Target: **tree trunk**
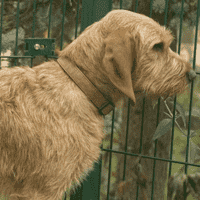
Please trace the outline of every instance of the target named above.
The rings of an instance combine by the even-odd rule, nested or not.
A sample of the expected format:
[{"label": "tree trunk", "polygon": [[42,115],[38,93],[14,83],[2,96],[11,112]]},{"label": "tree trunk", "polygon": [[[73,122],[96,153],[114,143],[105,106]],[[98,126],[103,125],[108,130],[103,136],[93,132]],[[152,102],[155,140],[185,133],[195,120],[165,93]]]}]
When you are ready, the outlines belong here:
[{"label": "tree trunk", "polygon": [[[165,186],[167,178],[167,173],[168,163],[163,161],[156,161],[155,168],[155,179],[153,184],[153,171],[154,161],[153,159],[141,158],[141,166],[143,172],[137,178],[137,167],[139,166],[137,161],[138,157],[136,156],[125,156],[127,157],[125,177],[125,181],[123,181],[124,161],[125,155],[117,154],[118,161],[117,172],[117,178],[114,195],[118,197],[117,199],[124,200],[129,200],[136,199],[137,193],[137,182],[140,182],[139,196],[138,200],[147,199],[151,199],[152,189],[152,183],[153,185],[153,195],[154,199],[160,200],[164,200],[164,194]],[[145,98],[144,113],[144,120],[142,138],[142,147],[141,154],[148,156],[154,156],[155,150],[155,142],[151,141],[156,129],[157,115],[157,104],[154,109],[150,99]],[[134,153],[139,154],[140,150],[140,144],[141,132],[142,120],[143,100],[143,96],[137,96],[136,106],[130,108],[130,116],[129,118],[130,122],[128,128],[128,136],[127,151],[130,153]],[[169,159],[170,141],[171,135],[169,131],[168,133],[158,139],[157,146],[157,152],[156,157],[167,159]],[[122,127],[122,131],[119,136],[119,151],[125,151],[126,131],[128,101],[123,101],[121,106],[123,111],[122,114],[123,118]],[[160,111],[159,120],[160,120],[164,117],[163,113],[164,109],[164,103],[162,102],[160,107]],[[145,187],[144,180],[146,176],[147,181]]]}]

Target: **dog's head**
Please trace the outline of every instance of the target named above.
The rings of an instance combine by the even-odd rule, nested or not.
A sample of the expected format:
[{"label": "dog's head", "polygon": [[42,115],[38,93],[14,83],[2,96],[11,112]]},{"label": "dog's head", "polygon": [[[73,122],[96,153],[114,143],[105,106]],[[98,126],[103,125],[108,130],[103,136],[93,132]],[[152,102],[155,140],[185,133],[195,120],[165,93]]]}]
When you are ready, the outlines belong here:
[{"label": "dog's head", "polygon": [[[117,11],[113,11],[113,15],[117,12],[120,14],[127,14],[127,22],[123,17],[121,23],[117,21],[119,28],[115,28],[111,21],[109,21],[111,28],[106,28],[109,30],[104,40],[104,50],[103,64],[104,72],[114,86],[131,99],[132,106],[136,103],[136,98],[134,92],[136,90],[144,92],[149,95],[156,98],[162,96],[164,97],[171,96],[176,93],[183,91],[188,82],[187,81],[188,77],[192,80],[196,77],[195,72],[191,70],[190,64],[181,59],[179,55],[171,51],[169,47],[173,39],[173,38],[170,32],[153,20],[145,16],[127,11]],[[103,23],[102,28],[106,27]],[[133,23],[130,25],[131,19]],[[140,18],[141,22],[138,22]]]}]

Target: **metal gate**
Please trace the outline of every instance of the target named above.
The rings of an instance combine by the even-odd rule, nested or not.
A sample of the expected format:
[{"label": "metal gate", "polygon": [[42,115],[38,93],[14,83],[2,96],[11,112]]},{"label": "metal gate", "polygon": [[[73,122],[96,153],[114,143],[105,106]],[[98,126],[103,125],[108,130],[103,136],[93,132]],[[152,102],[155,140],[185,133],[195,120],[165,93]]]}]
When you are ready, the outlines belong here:
[{"label": "metal gate", "polygon": [[[137,96],[137,106],[132,108],[127,98],[120,102],[118,107],[105,118],[105,138],[101,147],[102,153],[99,163],[95,163],[94,170],[75,192],[66,192],[62,199],[78,200],[76,199],[85,200],[108,199],[112,200],[153,199],[166,199],[170,192],[179,195],[182,191],[187,199],[200,198],[200,127],[199,96],[198,92],[199,76],[182,95],[164,102],[160,98],[156,103],[143,96]],[[171,46],[172,50],[176,51],[184,56],[192,65],[194,70],[198,73],[200,62],[199,58],[200,56],[200,32],[198,28],[199,22],[200,4],[200,0],[188,1],[178,0],[174,1],[162,0],[143,0],[139,1],[135,0],[81,0],[35,0],[7,1],[1,0],[1,20],[0,33],[1,67],[10,67],[18,65],[28,65],[31,67],[39,64],[46,59],[57,58],[54,54],[54,42],[56,48],[62,49],[66,45],[78,36],[86,27],[99,20],[108,13],[111,9],[123,9],[144,14],[154,19],[171,30],[174,36],[174,40]],[[34,38],[36,37],[44,40],[38,40],[36,48],[40,48],[40,53],[32,55],[27,53],[23,42],[28,38]],[[44,53],[42,46],[38,44],[45,41],[51,45],[50,49]],[[48,40],[48,38],[55,38],[55,40]],[[33,40],[27,40],[27,44]],[[151,140],[154,136],[157,140]]]}]

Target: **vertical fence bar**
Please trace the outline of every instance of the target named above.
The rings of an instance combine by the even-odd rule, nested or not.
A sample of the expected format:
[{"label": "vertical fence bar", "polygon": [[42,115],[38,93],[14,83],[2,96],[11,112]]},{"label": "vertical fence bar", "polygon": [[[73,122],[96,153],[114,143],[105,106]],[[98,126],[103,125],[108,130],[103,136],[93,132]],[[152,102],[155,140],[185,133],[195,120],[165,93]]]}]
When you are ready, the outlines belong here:
[{"label": "vertical fence bar", "polygon": [[[90,25],[96,21],[100,20],[103,17],[111,10],[112,0],[82,0],[82,5],[81,26],[81,32]],[[76,192],[70,197],[70,200],[78,200],[76,199],[83,200],[96,200],[100,199],[100,191],[101,163],[101,158],[99,163],[95,163],[94,168],[94,169],[89,175],[85,181],[81,184],[81,187],[77,188]]]}]

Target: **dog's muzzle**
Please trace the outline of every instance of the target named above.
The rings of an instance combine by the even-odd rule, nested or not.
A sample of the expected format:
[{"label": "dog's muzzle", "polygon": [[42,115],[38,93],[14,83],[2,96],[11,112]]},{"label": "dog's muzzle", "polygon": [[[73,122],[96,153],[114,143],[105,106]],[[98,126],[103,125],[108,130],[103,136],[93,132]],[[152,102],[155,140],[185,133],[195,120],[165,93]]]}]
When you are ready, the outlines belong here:
[{"label": "dog's muzzle", "polygon": [[196,77],[197,75],[195,71],[191,70],[187,73],[187,78],[189,83],[193,81]]}]

